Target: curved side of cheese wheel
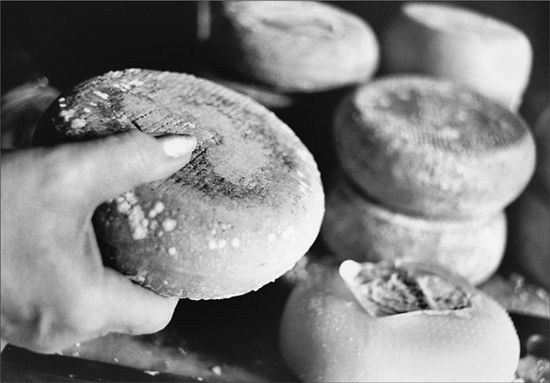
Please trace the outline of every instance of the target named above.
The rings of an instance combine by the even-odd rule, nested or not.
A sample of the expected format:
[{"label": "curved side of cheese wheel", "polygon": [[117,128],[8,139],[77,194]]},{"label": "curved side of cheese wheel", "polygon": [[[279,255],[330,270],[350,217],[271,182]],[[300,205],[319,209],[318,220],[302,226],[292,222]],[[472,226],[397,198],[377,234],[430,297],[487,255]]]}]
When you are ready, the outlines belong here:
[{"label": "curved side of cheese wheel", "polygon": [[378,67],[379,57],[379,47],[377,39],[372,29],[365,21],[353,14],[333,6],[318,2],[295,1],[291,2],[263,1],[259,2],[240,1],[222,2],[214,13],[209,44],[213,53],[235,71],[259,82],[267,84],[281,92],[315,92],[328,90],[362,82],[371,77]]},{"label": "curved side of cheese wheel", "polygon": [[143,185],[99,206],[94,215],[94,226],[105,262],[138,283],[162,295],[199,299],[218,299],[242,294],[259,288],[277,278],[292,267],[307,251],[317,237],[324,211],[324,195],[319,172],[312,155],[289,127],[276,118],[274,114],[248,97],[211,82],[185,74],[138,69],[110,72],[86,81],[54,102],[41,122],[35,143],[52,144],[89,139],[138,128],[149,134],[187,134],[196,137],[197,145],[189,164],[167,179]]},{"label": "curved side of cheese wheel", "polygon": [[390,72],[413,73],[423,73],[441,78],[445,78],[465,85],[499,102],[514,111],[518,110],[530,78],[533,57],[532,48],[529,40],[523,32],[512,25],[474,11],[447,4],[419,3],[404,4],[400,15],[383,34],[384,56],[383,60],[386,70]]},{"label": "curved side of cheese wheel", "polygon": [[471,290],[471,306],[465,309],[436,311],[429,310],[412,312],[384,317],[370,317],[347,288],[335,269],[329,269],[295,287],[284,309],[280,331],[280,342],[283,357],[289,366],[303,381],[320,382],[375,382],[512,381],[519,357],[519,340],[512,322],[505,311],[494,301],[479,291]]},{"label": "curved side of cheese wheel", "polygon": [[497,269],[503,258],[506,241],[506,216],[502,211],[495,214],[466,220],[452,220],[430,219],[398,213],[368,200],[358,193],[347,180],[341,179],[335,188],[327,193],[326,210],[321,230],[322,239],[339,260],[353,259],[357,261],[372,261],[404,259],[408,260],[436,262],[459,274],[474,284],[478,284],[489,278]]},{"label": "curved side of cheese wheel", "polygon": [[368,194],[392,208],[409,214],[450,218],[464,217],[493,213],[503,209],[523,191],[533,174],[535,166],[535,145],[533,136],[524,121],[505,108],[489,99],[451,82],[420,76],[397,75],[378,79],[360,87],[340,104],[335,115],[334,126],[335,148],[343,171]]}]

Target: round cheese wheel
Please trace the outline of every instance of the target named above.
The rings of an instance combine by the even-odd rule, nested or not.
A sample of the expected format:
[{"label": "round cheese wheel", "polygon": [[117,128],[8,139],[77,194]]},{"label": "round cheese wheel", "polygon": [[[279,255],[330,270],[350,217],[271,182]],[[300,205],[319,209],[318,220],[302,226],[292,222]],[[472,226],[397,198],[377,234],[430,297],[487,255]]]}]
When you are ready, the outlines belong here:
[{"label": "round cheese wheel", "polygon": [[[513,324],[505,310],[491,298],[470,286],[457,276],[412,262],[396,266],[396,272],[368,264],[352,267],[347,260],[339,268],[319,270],[293,290],[284,309],[280,331],[280,344],[284,360],[303,382],[435,382],[458,381],[462,382],[513,381],[520,354],[519,340]],[[369,269],[375,278],[363,275],[362,268]],[[350,269],[360,269],[355,278],[350,278]]]},{"label": "round cheese wheel", "polygon": [[379,58],[379,48],[377,39],[371,27],[359,17],[336,7],[318,2],[296,1],[289,2],[269,1],[254,2],[248,1],[221,2],[214,8],[210,36],[208,43],[214,55],[234,71],[249,78],[268,85],[280,92],[317,92],[341,87],[362,82],[370,78],[378,68]]},{"label": "round cheese wheel", "polygon": [[194,299],[218,299],[242,294],[259,288],[288,271],[307,251],[317,236],[324,211],[324,196],[319,172],[311,154],[291,130],[271,112],[249,98],[214,83],[185,74],[135,69],[111,72],[84,82],[65,94],[49,108],[41,123],[37,141],[45,145],[103,136],[136,128],[151,134],[187,134],[196,137],[198,143],[189,164],[168,179],[143,185],[99,206],[94,215],[94,225],[105,263],[125,274],[136,282],[162,295]]},{"label": "round cheese wheel", "polygon": [[347,181],[342,178],[332,190],[327,193],[326,211],[321,231],[323,241],[339,260],[349,259],[376,262],[382,260],[411,260],[437,263],[461,275],[473,284],[478,284],[488,279],[497,269],[503,258],[506,241],[506,217],[504,212],[462,220],[429,219],[424,217],[407,215],[389,209],[369,200]]},{"label": "round cheese wheel", "polygon": [[399,73],[421,73],[452,80],[465,85],[499,102],[515,111],[519,108],[530,77],[533,58],[532,46],[525,33],[512,25],[475,11],[447,4],[425,3],[407,3],[402,8],[399,16],[383,34],[384,58],[385,71]]},{"label": "round cheese wheel", "polygon": [[334,127],[335,147],[343,170],[368,194],[385,205],[409,214],[436,217],[463,217],[497,212],[505,207],[520,194],[532,176],[535,165],[535,146],[532,134],[523,120],[499,104],[454,83],[423,76],[393,75],[362,85],[340,104],[335,116]]}]

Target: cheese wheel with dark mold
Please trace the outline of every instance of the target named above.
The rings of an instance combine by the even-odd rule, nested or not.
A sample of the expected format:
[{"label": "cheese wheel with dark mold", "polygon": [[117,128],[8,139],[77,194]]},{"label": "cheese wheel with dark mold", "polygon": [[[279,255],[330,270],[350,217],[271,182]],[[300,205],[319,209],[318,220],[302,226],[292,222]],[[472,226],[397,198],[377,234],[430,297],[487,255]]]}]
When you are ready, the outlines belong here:
[{"label": "cheese wheel with dark mold", "polygon": [[49,108],[41,122],[35,143],[45,145],[81,140],[136,129],[152,134],[187,134],[196,137],[198,143],[189,164],[168,179],[143,185],[99,206],[92,218],[105,263],[126,275],[134,281],[162,295],[193,299],[217,299],[240,295],[259,288],[288,271],[307,251],[317,236],[324,211],[324,196],[319,172],[311,154],[291,130],[272,113],[251,99],[214,83],[185,74],[135,69],[111,72],[84,82],[65,94]]},{"label": "cheese wheel with dark mold", "polygon": [[212,27],[208,43],[212,53],[234,71],[246,77],[268,85],[279,92],[318,92],[360,83],[369,79],[378,68],[379,58],[379,48],[378,41],[371,27],[361,18],[340,8],[319,2],[303,1],[282,2],[276,1],[231,1],[218,3],[213,12]]},{"label": "cheese wheel with dark mold", "polygon": [[533,56],[531,44],[525,33],[512,25],[479,12],[449,4],[441,4],[416,2],[403,5],[399,16],[383,34],[384,58],[385,71],[397,73],[422,73],[451,80],[465,85],[501,103],[512,110],[517,111],[521,103],[530,78]]},{"label": "cheese wheel with dark mold", "polygon": [[280,342],[283,358],[294,373],[304,382],[511,382],[520,357],[520,345],[517,333],[509,316],[499,304],[455,274],[434,266],[414,262],[370,264],[346,261],[338,268],[319,268],[294,288],[286,304],[281,321]]},{"label": "cheese wheel with dark mold", "polygon": [[388,207],[410,214],[434,217],[464,217],[498,212],[519,196],[531,178],[535,165],[535,146],[533,136],[524,121],[503,106],[487,98],[451,82],[421,76],[393,75],[373,81],[358,88],[339,105],[334,121],[335,146],[342,168],[365,192]]},{"label": "cheese wheel with dark mold", "polygon": [[492,214],[462,220],[432,219],[404,214],[389,209],[365,198],[358,190],[342,178],[331,191],[327,191],[326,210],[321,231],[322,240],[338,260],[352,259],[358,261],[377,262],[381,260],[402,260],[432,262],[438,263],[460,275],[475,285],[487,280],[497,269],[503,258],[507,235],[507,220],[503,211]]}]

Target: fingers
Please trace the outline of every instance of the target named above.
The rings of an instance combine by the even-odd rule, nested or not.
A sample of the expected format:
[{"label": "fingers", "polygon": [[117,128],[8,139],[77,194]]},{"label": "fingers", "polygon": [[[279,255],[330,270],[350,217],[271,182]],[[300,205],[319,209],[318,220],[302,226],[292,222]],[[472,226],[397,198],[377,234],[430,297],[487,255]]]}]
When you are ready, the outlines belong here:
[{"label": "fingers", "polygon": [[62,155],[57,155],[65,161],[64,170],[65,183],[71,185],[74,191],[75,197],[88,204],[95,206],[109,199],[117,196],[141,184],[158,180],[168,177],[187,164],[196,145],[196,138],[183,135],[173,135],[155,138],[139,131],[132,131],[86,142],[69,144],[58,147],[52,150],[65,151]]},{"label": "fingers", "polygon": [[160,331],[169,323],[179,299],[163,297],[133,283],[126,277],[110,269],[106,269],[106,275],[102,297],[105,312],[108,316],[106,319],[107,330],[127,333],[135,335],[153,333]]}]

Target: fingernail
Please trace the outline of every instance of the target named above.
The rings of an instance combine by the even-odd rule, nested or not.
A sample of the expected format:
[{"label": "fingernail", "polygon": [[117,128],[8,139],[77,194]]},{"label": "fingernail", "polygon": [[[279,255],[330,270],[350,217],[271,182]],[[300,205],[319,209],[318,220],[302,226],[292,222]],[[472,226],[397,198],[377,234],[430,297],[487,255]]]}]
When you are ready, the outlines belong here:
[{"label": "fingernail", "polygon": [[177,158],[181,157],[185,155],[190,155],[197,145],[197,141],[195,137],[186,135],[169,135],[156,138],[161,142],[164,153],[168,156],[172,158]]}]

